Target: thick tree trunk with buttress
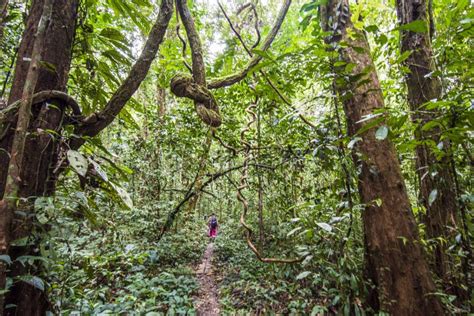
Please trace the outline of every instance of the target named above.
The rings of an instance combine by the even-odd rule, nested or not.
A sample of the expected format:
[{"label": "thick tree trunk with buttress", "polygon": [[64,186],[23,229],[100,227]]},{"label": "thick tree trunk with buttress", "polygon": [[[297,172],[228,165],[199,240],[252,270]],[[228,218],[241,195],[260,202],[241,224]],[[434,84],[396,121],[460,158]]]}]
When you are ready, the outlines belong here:
[{"label": "thick tree trunk with buttress", "polygon": [[[367,205],[362,215],[367,253],[368,276],[375,284],[377,288],[376,300],[372,301],[373,308],[395,315],[443,315],[444,311],[438,298],[434,294],[436,289],[421,247],[414,218],[394,146],[388,139],[378,140],[375,136],[375,127],[357,136],[357,132],[368,122],[359,123],[364,117],[384,107],[383,97],[367,40],[362,32],[352,27],[350,16],[348,0],[330,1],[328,5],[322,8],[322,24],[325,29],[335,31],[330,40],[335,45],[342,40],[347,44],[338,48],[342,61],[356,65],[351,73],[337,78],[336,89],[343,102],[344,110],[346,115],[349,135],[361,137],[354,149],[353,156],[355,164],[360,166],[359,182],[358,184],[361,201]],[[351,29],[351,37],[347,33],[347,28]],[[358,78],[362,72],[366,73]]]},{"label": "thick tree trunk with buttress", "polygon": [[[429,110],[423,107],[428,101],[441,98],[441,84],[438,77],[429,75],[436,69],[433,57],[430,33],[432,22],[430,18],[430,0],[397,0],[397,11],[400,24],[404,25],[415,21],[423,21],[426,26],[426,32],[401,31],[401,52],[412,52],[405,62],[410,71],[406,76],[408,95],[408,102],[410,107],[412,120],[417,126],[415,132],[415,139],[421,142],[429,140],[436,144],[440,143],[440,128],[436,127],[427,131],[421,130],[424,124],[437,118],[438,113],[434,110]],[[450,234],[448,230],[450,225],[455,226],[456,210],[456,197],[454,180],[450,170],[448,155],[439,162],[429,145],[421,144],[416,147],[416,164],[417,172],[420,183],[420,197],[426,209],[425,223],[428,237],[436,241],[433,256],[434,270],[439,277],[443,279],[445,283],[449,281],[449,261],[444,244],[439,238],[448,239]],[[449,143],[444,141],[444,150],[449,150]],[[435,197],[434,192],[438,192],[434,201],[430,201],[430,194]]]},{"label": "thick tree trunk with buttress", "polygon": [[[57,163],[58,141],[46,130],[58,130],[62,127],[65,105],[60,103],[53,107],[49,106],[45,103],[33,105],[29,132],[24,149],[25,153],[21,166],[21,181],[19,191],[19,197],[27,197],[50,195],[54,190],[55,180],[52,171]],[[52,20],[47,32],[41,60],[55,66],[55,72],[42,68],[39,73],[39,77],[35,92],[46,90],[58,90],[65,91],[68,74],[71,61],[71,51],[75,30],[78,0],[55,0],[53,6]],[[32,5],[24,34],[21,41],[9,100],[10,104],[20,99],[29,65],[28,59],[31,55],[37,26],[42,13],[44,0],[35,0]],[[6,304],[15,304],[16,308],[10,308],[5,311],[6,315],[43,315],[47,305],[47,301],[42,291],[25,282],[17,282],[13,286],[6,298]],[[14,220],[12,230],[12,241],[29,235],[33,226],[31,221],[17,216]],[[3,167],[9,164],[9,157],[4,151],[0,151],[0,196],[4,193],[7,168]],[[11,247],[10,254],[12,260],[22,255],[39,255],[33,247]],[[11,127],[9,132],[0,142],[0,148],[10,152],[15,128]],[[13,264],[9,275],[13,277],[30,273],[35,274],[33,270],[28,270],[20,264]]]}]

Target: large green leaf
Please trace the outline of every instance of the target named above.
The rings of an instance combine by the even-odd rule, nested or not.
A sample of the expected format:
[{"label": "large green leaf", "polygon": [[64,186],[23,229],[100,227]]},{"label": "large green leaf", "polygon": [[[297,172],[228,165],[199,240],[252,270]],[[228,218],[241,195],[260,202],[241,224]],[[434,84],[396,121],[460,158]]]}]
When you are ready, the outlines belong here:
[{"label": "large green leaf", "polygon": [[299,274],[298,275],[296,278],[298,280],[304,279],[305,278],[312,273],[310,272],[312,271],[304,271]]},{"label": "large green leaf", "polygon": [[7,264],[11,264],[12,262],[12,261],[9,255],[0,255],[0,261],[2,261],[6,263]]},{"label": "large green leaf", "polygon": [[326,231],[331,232],[332,230],[332,226],[328,224],[323,222],[320,222],[315,224],[318,225],[318,226]]},{"label": "large green leaf", "polygon": [[427,21],[423,20],[416,20],[412,22],[398,27],[397,29],[399,30],[406,31],[419,32],[424,33],[422,32],[427,32],[428,28],[428,26]]},{"label": "large green leaf", "polygon": [[119,186],[114,184],[111,184],[111,185],[118,195],[124,204],[128,209],[132,209],[133,207],[133,202],[130,196],[126,190]]},{"label": "large green leaf", "polygon": [[68,160],[71,166],[78,174],[85,177],[88,169],[88,162],[87,158],[83,156],[80,152],[73,150],[68,150],[67,155]]}]

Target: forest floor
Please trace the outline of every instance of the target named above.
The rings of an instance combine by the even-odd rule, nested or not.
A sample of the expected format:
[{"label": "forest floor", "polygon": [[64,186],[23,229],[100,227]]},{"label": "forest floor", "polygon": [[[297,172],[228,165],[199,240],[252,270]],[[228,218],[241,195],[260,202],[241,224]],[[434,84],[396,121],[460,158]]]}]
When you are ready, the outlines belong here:
[{"label": "forest floor", "polygon": [[197,312],[197,315],[203,315],[210,316],[219,315],[220,310],[218,300],[218,287],[215,278],[215,272],[213,267],[212,260],[214,249],[214,243],[210,242],[205,250],[202,261],[195,271],[200,286],[196,299],[195,304]]}]

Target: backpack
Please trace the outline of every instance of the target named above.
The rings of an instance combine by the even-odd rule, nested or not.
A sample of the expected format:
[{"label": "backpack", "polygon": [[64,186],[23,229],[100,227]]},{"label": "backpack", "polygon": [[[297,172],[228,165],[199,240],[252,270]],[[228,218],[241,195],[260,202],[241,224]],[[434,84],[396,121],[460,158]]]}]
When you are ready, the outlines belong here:
[{"label": "backpack", "polygon": [[217,226],[217,220],[214,216],[212,219],[211,217],[210,225],[212,229],[215,229]]}]

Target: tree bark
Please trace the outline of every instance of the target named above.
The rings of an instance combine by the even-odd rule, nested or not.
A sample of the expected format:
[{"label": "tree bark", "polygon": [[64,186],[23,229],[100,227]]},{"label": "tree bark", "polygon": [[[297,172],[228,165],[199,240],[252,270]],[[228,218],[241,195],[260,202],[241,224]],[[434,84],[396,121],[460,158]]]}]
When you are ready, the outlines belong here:
[{"label": "tree bark", "polygon": [[158,113],[158,116],[161,124],[163,123],[164,115],[165,117],[167,111],[166,104],[166,90],[163,88],[158,86],[157,91]]},{"label": "tree bark", "polygon": [[[55,71],[44,69],[40,70],[38,82],[35,91],[52,90],[66,91],[66,86],[71,60],[71,50],[74,37],[77,12],[78,0],[55,0],[53,8],[53,18],[46,37],[42,61],[54,66]],[[29,196],[53,191],[52,183],[47,181],[39,181],[36,185],[36,179],[29,181],[32,177],[36,177],[35,173],[38,169],[38,178],[48,179],[48,170],[56,146],[49,135],[45,133],[39,136],[32,132],[26,144],[27,152],[44,153],[42,158],[37,160],[37,155],[30,155],[24,159],[33,166],[28,169],[27,178],[22,178],[25,186],[21,191],[34,193]],[[39,21],[44,0],[35,0],[32,5],[20,46],[8,103],[11,104],[20,99],[29,63],[28,59],[31,55],[36,28]],[[56,130],[61,124],[63,113],[63,109],[47,107],[43,101],[33,107],[33,117],[31,129]],[[5,149],[9,153],[11,145],[14,125],[4,138],[0,140],[0,148]],[[2,195],[5,186],[6,174],[4,168],[0,168],[0,195]],[[8,164],[9,157],[5,152],[0,150],[0,165],[4,166]],[[36,160],[31,162],[27,160]]]},{"label": "tree bark", "polygon": [[[218,128],[222,122],[217,101],[209,90],[207,90],[207,86],[201,41],[195,26],[194,20],[185,0],[176,0],[177,10],[185,28],[188,40],[189,41],[192,55],[192,79],[178,75],[173,78],[171,84],[171,89],[174,94],[180,97],[185,97],[193,99],[196,112],[203,122],[212,127]],[[200,91],[198,99],[194,97],[194,92]],[[207,95],[203,100],[199,97],[203,95]]]},{"label": "tree bark", "polygon": [[[406,76],[406,80],[408,92],[408,101],[410,108],[412,121],[416,124],[415,139],[420,142],[432,141],[436,144],[440,143],[441,128],[437,127],[426,131],[422,130],[423,125],[437,118],[439,114],[434,110],[428,110],[423,107],[427,102],[440,98],[442,92],[439,77],[429,75],[436,69],[432,53],[430,33],[431,25],[429,4],[427,0],[397,0],[397,10],[400,26],[416,21],[422,21],[426,26],[426,32],[401,31],[401,53],[411,52],[410,56],[406,59],[405,64],[410,71]],[[429,145],[419,144],[416,149],[416,169],[420,184],[420,198],[426,210],[426,214],[424,218],[428,238],[435,240],[436,244],[433,255],[434,270],[438,276],[444,280],[446,285],[449,281],[449,258],[446,252],[445,242],[438,239],[448,240],[449,236],[448,225],[451,221],[454,227],[457,207],[454,180],[450,170],[448,154],[439,162]],[[430,201],[430,195],[433,191],[438,193],[434,201]],[[448,150],[449,143],[444,141],[444,150]]]},{"label": "tree bark", "polygon": [[[18,117],[12,143],[8,167],[6,184],[3,196],[0,202],[0,213],[1,217],[0,226],[0,253],[3,255],[8,255],[12,238],[12,221],[19,204],[21,180],[21,163],[25,154],[25,146],[30,120],[34,92],[38,80],[44,42],[46,31],[51,21],[52,9],[52,0],[46,0],[41,11],[41,17],[34,39],[33,48],[23,88],[21,100],[18,111]],[[7,267],[4,261],[1,265],[0,278],[0,284],[2,289],[6,287],[6,275]],[[2,315],[6,313],[4,309],[5,297],[3,294],[0,301],[0,312]]]},{"label": "tree bark", "polygon": [[[65,106],[64,102],[59,101],[56,107],[49,107],[45,102],[35,103],[32,108],[32,117],[29,127],[24,150],[25,154],[21,161],[20,174],[21,181],[18,196],[26,198],[51,194],[54,190],[55,179],[52,175],[52,170],[57,162],[58,143],[52,136],[45,132],[37,131],[56,130],[61,129]],[[51,24],[47,31],[42,52],[42,61],[54,66],[55,71],[48,70],[43,68],[39,69],[39,76],[35,91],[52,90],[65,91],[71,59],[71,51],[74,35],[78,4],[78,0],[54,0]],[[26,28],[20,44],[9,100],[9,105],[20,99],[25,82],[34,43],[34,36],[40,19],[45,0],[35,0],[32,5],[26,24]],[[44,292],[25,282],[15,282],[6,298],[5,304],[13,304],[17,306],[4,311],[6,315],[43,315],[48,305]],[[4,194],[6,179],[6,167],[9,163],[9,158],[13,139],[15,124],[13,120],[7,133],[0,142],[0,155],[0,195]],[[14,219],[12,230],[12,240],[29,235],[33,224],[23,218],[18,217]],[[34,247],[16,247],[10,247],[9,255],[13,260],[23,254],[38,255]],[[11,266],[10,277],[28,274],[36,274],[34,270],[28,270],[20,264],[15,263]]]},{"label": "tree bark", "polygon": [[[359,130],[369,122],[360,122],[366,116],[384,107],[384,103],[379,81],[371,56],[368,42],[362,31],[353,27],[350,19],[349,0],[330,1],[326,7],[322,7],[321,13],[323,28],[334,32],[329,42],[339,51],[341,60],[355,65],[353,70],[344,76],[340,73],[336,80],[336,89],[343,102],[344,111],[346,116],[349,136],[361,136],[354,149],[353,156],[354,163],[361,168],[358,185],[361,200],[366,206],[362,215],[365,237],[368,275],[377,287],[377,300],[371,304],[377,311],[383,311],[395,315],[437,315],[444,315],[443,307],[435,295],[436,289],[420,244],[416,225],[394,146],[388,139],[376,140],[374,128],[357,135]],[[342,40],[346,45],[341,47],[337,44]],[[347,28],[352,32],[348,37]]]}]

